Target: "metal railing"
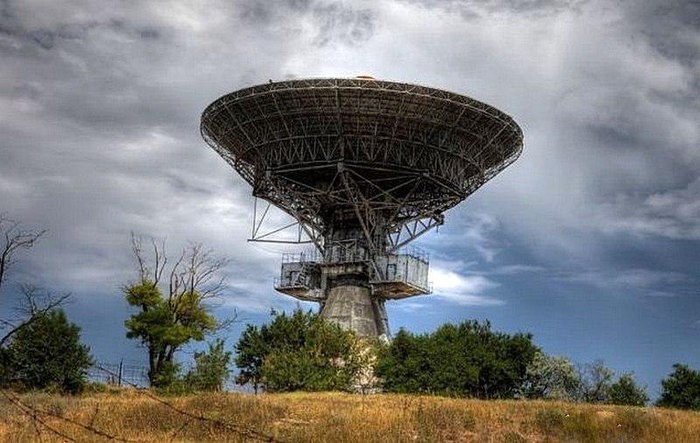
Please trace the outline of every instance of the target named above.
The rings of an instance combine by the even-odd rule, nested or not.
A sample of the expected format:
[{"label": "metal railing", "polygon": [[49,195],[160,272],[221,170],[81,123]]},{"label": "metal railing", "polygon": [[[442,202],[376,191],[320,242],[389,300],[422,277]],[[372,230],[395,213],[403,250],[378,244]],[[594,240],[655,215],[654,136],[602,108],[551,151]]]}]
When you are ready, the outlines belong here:
[{"label": "metal railing", "polygon": [[[365,248],[354,245],[347,245],[340,243],[327,245],[324,255],[316,250],[312,250],[295,253],[282,253],[282,263],[291,263],[295,262],[302,263],[306,263],[310,262],[317,263],[328,263],[326,264],[369,261],[369,250]],[[417,247],[408,247],[389,255],[408,256],[418,259],[427,264],[430,258],[429,253]]]},{"label": "metal railing", "polygon": [[284,279],[280,277],[275,277],[273,280],[273,287],[277,289],[286,288],[301,288],[310,289],[307,281],[301,281],[298,279],[292,281],[292,279]]},{"label": "metal railing", "polygon": [[282,263],[286,263],[299,262],[303,263],[308,262],[318,262],[321,254],[315,250],[310,251],[306,251],[298,253],[282,253]]}]

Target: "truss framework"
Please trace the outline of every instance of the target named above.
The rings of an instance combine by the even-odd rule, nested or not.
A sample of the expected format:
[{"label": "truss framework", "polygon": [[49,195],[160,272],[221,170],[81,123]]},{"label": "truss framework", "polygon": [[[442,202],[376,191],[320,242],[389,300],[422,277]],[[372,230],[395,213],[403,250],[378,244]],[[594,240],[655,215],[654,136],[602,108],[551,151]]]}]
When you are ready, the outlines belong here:
[{"label": "truss framework", "polygon": [[[269,218],[269,212],[273,203],[263,201],[264,204],[259,208],[257,196],[254,201],[251,235],[248,241],[255,242],[261,242],[295,244],[306,244],[313,243],[320,238],[317,233],[313,233],[313,237],[307,233],[308,226],[304,226],[297,220],[268,228],[265,223]],[[288,235],[281,237],[279,236],[284,234]]]},{"label": "truss framework", "polygon": [[[223,96],[208,107],[202,115],[201,133],[205,140],[253,186],[253,194],[282,209],[296,220],[285,228],[298,228],[298,243],[304,232],[321,253],[332,243],[358,236],[373,256],[394,252],[416,238],[443,223],[445,211],[457,204],[514,161],[522,151],[522,133],[511,117],[484,103],[446,91],[408,84],[364,79],[315,79],[286,81],[251,87]],[[270,238],[261,234],[254,224],[252,238],[263,241]]]}]

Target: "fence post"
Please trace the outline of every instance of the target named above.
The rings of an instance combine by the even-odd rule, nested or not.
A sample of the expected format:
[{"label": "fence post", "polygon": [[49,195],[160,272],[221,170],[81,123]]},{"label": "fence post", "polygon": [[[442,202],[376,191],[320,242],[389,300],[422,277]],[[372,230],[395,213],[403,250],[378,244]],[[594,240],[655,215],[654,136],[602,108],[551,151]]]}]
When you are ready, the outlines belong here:
[{"label": "fence post", "polygon": [[118,373],[118,386],[121,387],[122,383],[122,379],[123,361],[123,357],[120,361]]}]

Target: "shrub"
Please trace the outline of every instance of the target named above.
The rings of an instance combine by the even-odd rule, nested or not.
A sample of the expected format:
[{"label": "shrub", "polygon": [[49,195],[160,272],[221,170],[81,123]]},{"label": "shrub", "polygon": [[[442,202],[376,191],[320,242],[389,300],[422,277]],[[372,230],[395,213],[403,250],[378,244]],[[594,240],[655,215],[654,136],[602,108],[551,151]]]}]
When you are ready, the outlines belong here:
[{"label": "shrub", "polygon": [[209,343],[207,352],[195,352],[194,357],[195,363],[195,367],[185,376],[185,380],[193,389],[203,391],[221,391],[225,383],[229,377],[230,371],[229,367],[232,353],[224,350],[224,340],[218,339],[213,343]]},{"label": "shrub", "polygon": [[623,373],[620,377],[617,382],[612,384],[609,389],[609,402],[613,404],[621,405],[644,406],[649,399],[645,389],[637,385],[632,374],[630,373]]},{"label": "shrub", "polygon": [[532,342],[530,334],[517,334],[511,335],[491,331],[490,323],[481,323],[469,320],[458,325],[445,324],[432,334],[416,335],[400,330],[390,345],[380,354],[375,368],[377,376],[381,378],[384,389],[393,392],[419,392],[485,398],[512,398],[518,393],[525,377],[527,368],[533,360],[537,349]]},{"label": "shrub", "polygon": [[259,386],[270,392],[279,392],[299,390],[311,391],[332,390],[350,390],[355,379],[361,368],[361,360],[356,352],[356,338],[352,332],[344,330],[339,326],[310,311],[306,312],[298,309],[291,315],[273,313],[273,321],[268,325],[260,327],[248,325],[236,346],[237,355],[235,361],[240,370],[236,383],[241,384],[251,383],[256,391]]},{"label": "shrub", "polygon": [[606,403],[610,401],[610,389],[613,383],[614,371],[605,366],[603,360],[597,360],[592,363],[584,365],[580,372],[581,386],[581,391],[579,395],[579,400],[591,403]]},{"label": "shrub", "polygon": [[80,328],[76,325],[68,322],[66,315],[62,310],[53,310],[39,316],[30,324],[28,324],[15,334],[10,344],[3,353],[6,380],[18,383],[28,389],[55,389],[65,393],[77,393],[82,391],[86,382],[87,370],[92,364],[89,348],[80,342]]},{"label": "shrub", "polygon": [[567,358],[547,355],[542,352],[537,352],[527,369],[525,381],[522,390],[524,397],[538,399],[575,400],[581,385],[581,381],[577,372],[573,365]]},{"label": "shrub", "polygon": [[679,408],[684,409],[700,410],[700,372],[692,369],[685,365],[676,363],[673,367],[674,371],[666,378],[662,382],[662,393],[660,398],[657,403],[658,406]]}]

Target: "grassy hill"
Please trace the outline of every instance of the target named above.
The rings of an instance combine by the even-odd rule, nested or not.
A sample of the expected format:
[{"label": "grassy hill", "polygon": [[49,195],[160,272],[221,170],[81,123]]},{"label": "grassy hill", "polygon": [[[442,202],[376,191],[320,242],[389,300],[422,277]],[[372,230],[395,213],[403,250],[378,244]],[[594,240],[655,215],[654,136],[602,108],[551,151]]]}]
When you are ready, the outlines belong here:
[{"label": "grassy hill", "polygon": [[652,408],[605,406],[536,401],[485,401],[402,395],[376,395],[364,396],[339,393],[303,393],[270,395],[208,394],[179,397],[159,397],[147,391],[123,390],[118,392],[69,397],[35,394],[0,396],[0,441],[105,441],[111,436],[131,441],[255,441],[323,442],[474,441],[515,442],[535,441],[696,442],[700,435],[700,413]]}]

